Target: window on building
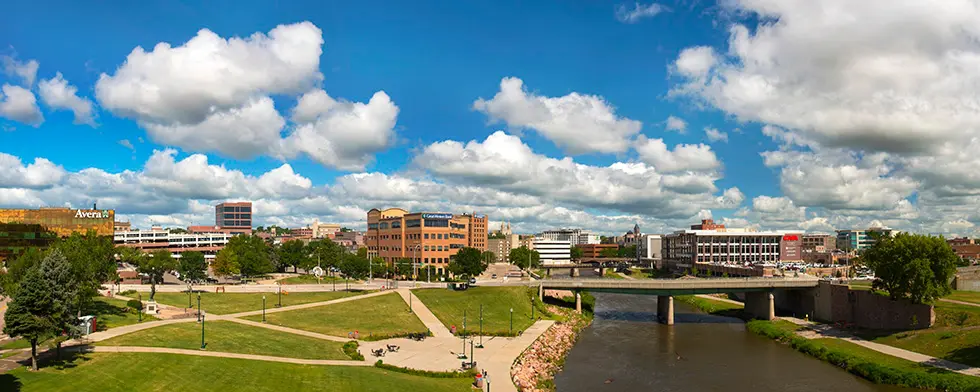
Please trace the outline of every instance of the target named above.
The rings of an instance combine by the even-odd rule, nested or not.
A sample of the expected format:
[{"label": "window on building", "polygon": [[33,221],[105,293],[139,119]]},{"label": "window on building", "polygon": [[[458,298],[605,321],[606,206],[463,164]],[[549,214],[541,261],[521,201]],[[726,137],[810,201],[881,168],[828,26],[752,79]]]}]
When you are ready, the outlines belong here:
[{"label": "window on building", "polygon": [[420,227],[421,225],[421,220],[419,219],[414,219],[410,220],[406,220],[405,223],[406,227]]},{"label": "window on building", "polygon": [[427,233],[424,234],[424,239],[429,239],[429,234]]},{"label": "window on building", "polygon": [[424,226],[427,227],[449,227],[449,220],[447,219],[424,219]]},{"label": "window on building", "polygon": [[401,221],[394,221],[392,222],[391,223],[391,228],[401,228]]},{"label": "window on building", "polygon": [[424,251],[429,251],[429,246],[427,245],[424,246]]},{"label": "window on building", "polygon": [[388,223],[386,222],[381,222],[379,225],[379,229],[388,229],[389,227]]},{"label": "window on building", "polygon": [[376,223],[369,223],[368,225],[368,229],[378,229],[378,224]]}]

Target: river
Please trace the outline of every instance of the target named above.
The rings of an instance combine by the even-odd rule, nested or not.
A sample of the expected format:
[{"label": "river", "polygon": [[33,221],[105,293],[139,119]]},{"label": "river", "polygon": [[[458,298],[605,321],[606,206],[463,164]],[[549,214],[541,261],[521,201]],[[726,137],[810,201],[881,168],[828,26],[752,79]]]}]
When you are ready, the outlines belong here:
[{"label": "river", "polygon": [[556,376],[555,382],[558,392],[590,392],[599,391],[636,392],[711,391],[791,392],[795,391],[872,392],[915,391],[911,389],[873,384],[836,367],[798,352],[786,346],[748,332],[743,322],[737,319],[708,315],[685,303],[675,301],[675,325],[671,327],[656,322],[656,296],[596,293],[596,316],[592,325],[583,331],[580,339],[569,353],[563,371]]}]

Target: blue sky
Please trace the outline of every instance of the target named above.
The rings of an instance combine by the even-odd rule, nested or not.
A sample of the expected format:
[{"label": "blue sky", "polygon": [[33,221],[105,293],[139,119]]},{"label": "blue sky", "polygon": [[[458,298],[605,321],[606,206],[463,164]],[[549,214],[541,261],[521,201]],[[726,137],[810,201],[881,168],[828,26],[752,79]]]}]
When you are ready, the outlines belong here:
[{"label": "blue sky", "polygon": [[[971,25],[955,13],[871,1],[863,8],[832,0],[826,3],[733,0],[722,2],[487,1],[483,2],[293,2],[271,6],[265,2],[154,2],[100,5],[40,1],[5,5],[0,20],[1,83],[22,90],[0,97],[0,150],[0,207],[101,203],[140,225],[207,224],[209,206],[226,199],[256,200],[260,222],[299,226],[315,218],[363,226],[363,212],[372,207],[399,206],[425,210],[476,211],[529,232],[557,226],[581,226],[605,233],[625,231],[636,221],[651,231],[670,231],[707,215],[732,225],[817,231],[880,224],[927,232],[969,235],[980,220],[974,204],[980,180],[954,181],[943,168],[970,168],[969,145],[976,142],[975,97],[954,85],[969,85],[976,77],[954,53],[978,53],[973,29],[949,32],[945,26]],[[927,20],[903,31],[900,26],[917,12]],[[973,15],[975,4],[963,2],[958,15]],[[296,114],[306,98],[308,115]]]}]

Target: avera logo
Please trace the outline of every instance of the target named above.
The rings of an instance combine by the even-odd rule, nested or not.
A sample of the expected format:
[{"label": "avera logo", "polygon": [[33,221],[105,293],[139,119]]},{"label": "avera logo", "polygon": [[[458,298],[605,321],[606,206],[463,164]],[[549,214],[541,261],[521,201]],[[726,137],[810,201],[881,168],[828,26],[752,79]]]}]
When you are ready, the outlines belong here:
[{"label": "avera logo", "polygon": [[109,210],[102,210],[102,218],[109,218]]}]

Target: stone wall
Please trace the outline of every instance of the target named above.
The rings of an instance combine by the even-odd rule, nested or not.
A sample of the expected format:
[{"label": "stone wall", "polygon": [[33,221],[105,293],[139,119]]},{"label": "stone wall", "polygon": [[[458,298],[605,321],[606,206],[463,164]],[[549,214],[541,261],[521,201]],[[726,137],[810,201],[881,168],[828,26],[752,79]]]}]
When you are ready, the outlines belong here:
[{"label": "stone wall", "polygon": [[887,297],[864,290],[852,290],[845,285],[822,282],[817,288],[800,290],[780,290],[775,292],[775,303],[777,308],[784,312],[788,312],[798,317],[807,316],[815,320],[826,322],[842,322],[862,328],[895,330],[928,328],[935,322],[935,313],[931,305],[915,304],[905,301],[893,301]]},{"label": "stone wall", "polygon": [[980,267],[963,267],[958,268],[953,282],[953,287],[955,290],[970,291],[980,291]]}]

